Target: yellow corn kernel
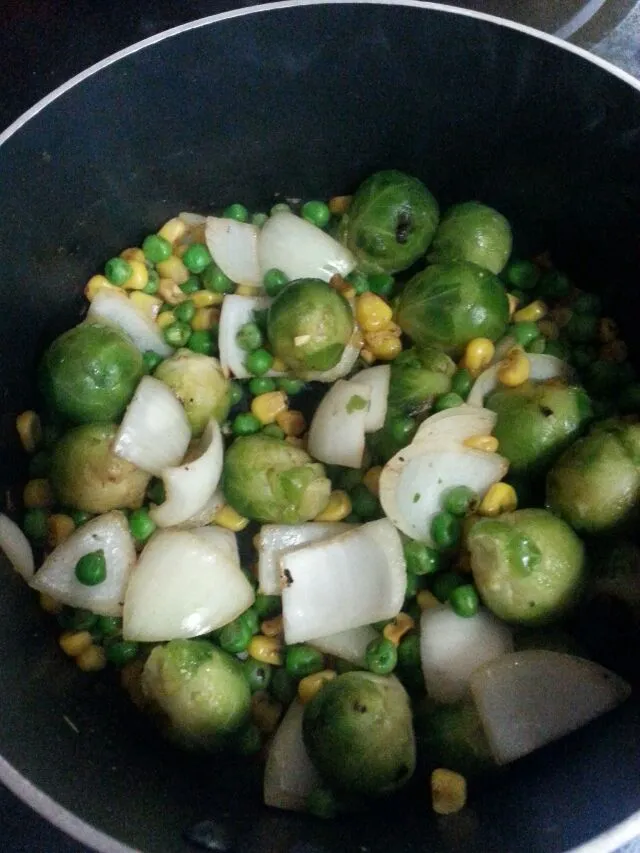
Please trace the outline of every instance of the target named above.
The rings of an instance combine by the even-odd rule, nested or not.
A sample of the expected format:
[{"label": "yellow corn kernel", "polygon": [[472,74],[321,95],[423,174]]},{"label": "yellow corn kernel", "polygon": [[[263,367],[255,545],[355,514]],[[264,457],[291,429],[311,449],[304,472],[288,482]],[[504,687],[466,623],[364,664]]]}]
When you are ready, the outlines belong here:
[{"label": "yellow corn kernel", "polygon": [[513,317],[518,307],[519,303],[519,299],[514,295],[510,293],[507,293],[509,316],[511,318]]},{"label": "yellow corn kernel", "polygon": [[271,734],[276,730],[283,712],[283,704],[273,699],[264,691],[257,691],[251,698],[251,716],[252,720],[258,729],[264,734]]},{"label": "yellow corn kernel", "polygon": [[557,323],[550,319],[545,319],[538,322],[539,333],[549,340],[558,340],[560,333],[560,329]]},{"label": "yellow corn kernel", "polygon": [[173,251],[178,258],[182,259],[182,258],[188,249],[191,243],[181,243],[173,246]]},{"label": "yellow corn kernel", "polygon": [[393,361],[402,351],[402,343],[400,339],[391,332],[386,331],[370,332],[365,334],[365,339],[368,349],[373,355],[375,359],[386,361]]},{"label": "yellow corn kernel", "polygon": [[503,482],[499,482],[492,485],[487,492],[481,501],[478,508],[478,513],[483,516],[490,517],[494,517],[500,515],[501,513],[514,511],[517,507],[517,494],[511,485]]},{"label": "yellow corn kernel", "polygon": [[401,639],[410,631],[414,628],[415,623],[412,617],[408,613],[400,612],[395,618],[384,627],[383,632],[384,637],[392,642],[395,646],[399,645]]},{"label": "yellow corn kernel", "polygon": [[50,515],[47,521],[48,534],[47,541],[50,547],[54,548],[66,541],[76,528],[73,519],[68,515],[60,513]]},{"label": "yellow corn kernel", "polygon": [[134,660],[125,665],[122,669],[120,675],[120,682],[122,687],[129,695],[134,705],[140,709],[144,708],[146,704],[146,698],[142,689],[141,682],[141,677],[144,666],[144,662],[140,660]]},{"label": "yellow corn kernel", "polygon": [[420,590],[416,597],[417,602],[420,609],[422,611],[439,606],[441,603],[435,595],[428,590]]},{"label": "yellow corn kernel", "polygon": [[359,325],[364,332],[370,332],[379,331],[385,329],[391,321],[393,316],[393,312],[390,306],[379,296],[370,292],[364,292],[356,301],[356,318]]},{"label": "yellow corn kernel", "polygon": [[144,253],[141,248],[135,247],[131,247],[124,250],[120,253],[120,257],[128,262],[135,261],[145,264],[145,257]]},{"label": "yellow corn kernel", "polygon": [[249,523],[249,519],[242,516],[234,509],[230,505],[225,505],[217,511],[213,517],[213,523],[220,526],[235,532],[241,532]]},{"label": "yellow corn kernel", "polygon": [[623,340],[617,339],[603,345],[600,352],[600,356],[603,360],[618,363],[622,363],[626,361],[628,356],[627,346]]},{"label": "yellow corn kernel", "polygon": [[219,316],[213,308],[197,308],[191,321],[191,328],[195,331],[207,331],[213,328]]},{"label": "yellow corn kernel", "polygon": [[54,496],[49,481],[46,479],[39,478],[28,481],[24,488],[23,497],[23,501],[25,508],[46,508],[52,506],[54,502]]},{"label": "yellow corn kernel", "polygon": [[75,658],[75,662],[80,669],[85,672],[96,672],[105,668],[107,663],[106,655],[104,649],[98,646],[92,644],[84,651]]},{"label": "yellow corn kernel", "polygon": [[602,344],[610,343],[618,338],[618,327],[616,323],[612,318],[605,317],[600,319],[598,327],[598,339]]},{"label": "yellow corn kernel", "polygon": [[564,305],[553,308],[550,312],[550,316],[555,323],[561,328],[565,327],[569,322],[573,316],[573,312],[570,307]]},{"label": "yellow corn kernel", "polygon": [[352,196],[348,195],[344,196],[335,196],[330,199],[328,203],[329,210],[334,215],[341,215],[347,211],[352,201]]},{"label": "yellow corn kernel", "polygon": [[158,235],[173,244],[184,237],[187,232],[187,225],[182,219],[175,217],[176,218],[169,219],[160,229],[157,233]]},{"label": "yellow corn kernel", "polygon": [[41,609],[50,614],[55,615],[61,612],[63,608],[63,604],[46,593],[42,592],[39,596],[39,602]]},{"label": "yellow corn kernel", "polygon": [[144,293],[138,290],[131,291],[129,299],[136,307],[153,320],[157,318],[163,303],[161,299],[152,295]]},{"label": "yellow corn kernel", "polygon": [[467,785],[465,777],[458,773],[444,768],[436,768],[431,775],[431,795],[433,811],[443,816],[453,814],[464,808],[467,798]]},{"label": "yellow corn kernel", "polygon": [[530,374],[531,364],[524,350],[520,347],[512,347],[498,366],[497,377],[500,383],[508,387],[516,387],[521,385],[528,380]]},{"label": "yellow corn kernel", "polygon": [[536,322],[545,317],[548,312],[548,307],[542,300],[535,300],[517,311],[516,312],[513,317],[514,322]]},{"label": "yellow corn kernel", "polygon": [[362,348],[360,352],[360,358],[367,364],[372,364],[375,362],[376,358],[372,351],[366,348]]},{"label": "yellow corn kernel", "polygon": [[466,368],[473,376],[477,375],[489,365],[493,358],[495,353],[495,347],[492,341],[487,338],[478,338],[470,340],[466,347],[461,366]]},{"label": "yellow corn kernel", "polygon": [[332,490],[327,507],[315,517],[314,521],[321,522],[332,522],[341,521],[347,517],[351,512],[352,507],[350,498],[346,492],[341,490]]},{"label": "yellow corn kernel", "polygon": [[252,414],[264,425],[271,424],[276,422],[277,416],[286,410],[287,406],[287,395],[281,391],[272,391],[258,395],[252,400],[251,407]]},{"label": "yellow corn kernel", "polygon": [[175,322],[175,315],[173,311],[170,310],[159,313],[156,319],[156,323],[162,331]]},{"label": "yellow corn kernel", "polygon": [[278,637],[283,631],[283,617],[280,615],[263,621],[260,626],[261,633],[266,637],[272,638],[273,637]]},{"label": "yellow corn kernel", "polygon": [[284,431],[286,436],[291,436],[298,437],[304,433],[307,425],[304,416],[300,411],[288,409],[279,413],[276,417],[276,424]]},{"label": "yellow corn kernel", "polygon": [[495,453],[498,449],[499,444],[497,437],[490,435],[477,435],[468,438],[463,443],[466,447],[490,453]]},{"label": "yellow corn kernel", "polygon": [[327,683],[335,678],[337,674],[334,670],[324,670],[305,677],[301,679],[298,685],[298,698],[302,704],[306,704],[312,700],[322,688]]},{"label": "yellow corn kernel", "polygon": [[256,288],[250,285],[246,284],[239,284],[236,286],[235,293],[236,295],[251,296],[256,296]]},{"label": "yellow corn kernel", "polygon": [[223,294],[214,293],[207,290],[200,290],[190,296],[191,300],[196,308],[206,308],[220,305],[223,301]]},{"label": "yellow corn kernel", "polygon": [[163,278],[158,281],[158,294],[167,304],[176,305],[185,301],[187,297],[180,288],[177,282],[170,278]]},{"label": "yellow corn kernel", "polygon": [[70,657],[76,657],[86,651],[92,644],[92,639],[91,634],[87,631],[68,631],[61,634],[59,641],[59,645],[63,652]]},{"label": "yellow corn kernel", "polygon": [[275,356],[272,366],[271,370],[275,373],[286,373],[288,369],[286,364],[279,358]]},{"label": "yellow corn kernel", "polygon": [[129,260],[129,264],[131,268],[131,273],[129,277],[126,281],[123,286],[125,290],[139,291],[143,289],[148,282],[148,270],[145,263],[139,260]]},{"label": "yellow corn kernel", "polygon": [[402,336],[402,330],[399,325],[394,322],[390,322],[384,331],[388,334],[391,334],[399,338]]},{"label": "yellow corn kernel", "polygon": [[156,264],[156,268],[161,279],[166,278],[173,280],[178,285],[185,283],[189,277],[189,271],[179,257],[173,255],[166,259]]},{"label": "yellow corn kernel", "polygon": [[33,410],[28,410],[21,413],[16,419],[16,426],[22,446],[26,452],[32,454],[37,450],[42,440],[42,428],[39,416]]},{"label": "yellow corn kernel", "polygon": [[84,295],[89,302],[92,302],[98,292],[104,291],[121,292],[119,287],[111,284],[105,276],[99,274],[91,277],[87,282],[84,289]]},{"label": "yellow corn kernel", "polygon": [[377,497],[379,494],[379,483],[382,470],[382,466],[375,466],[367,470],[363,477],[363,483],[371,493]]},{"label": "yellow corn kernel", "polygon": [[282,665],[283,662],[281,650],[281,643],[278,637],[270,637],[258,634],[253,637],[250,642],[247,651],[250,657],[260,662],[278,666]]}]

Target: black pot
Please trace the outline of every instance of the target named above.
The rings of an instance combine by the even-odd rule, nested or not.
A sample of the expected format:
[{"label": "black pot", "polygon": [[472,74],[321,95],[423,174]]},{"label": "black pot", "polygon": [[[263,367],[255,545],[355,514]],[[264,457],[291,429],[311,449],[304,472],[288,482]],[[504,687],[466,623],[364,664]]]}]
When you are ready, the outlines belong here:
[{"label": "black pot", "polygon": [[[250,205],[267,204],[275,194],[318,197],[347,192],[375,169],[394,166],[420,176],[443,204],[475,197],[499,208],[513,223],[522,253],[546,248],[586,288],[599,289],[632,343],[637,341],[640,212],[640,85],[612,67],[553,39],[456,11],[427,6],[341,3],[301,5],[287,3],[218,16],[141,44],[87,72],[30,111],[0,138],[0,246],[3,304],[0,313],[0,353],[2,485],[14,482],[24,470],[13,429],[14,414],[33,403],[33,365],[47,339],[78,320],[83,309],[82,285],[106,257],[135,242],[179,209],[206,210],[238,199]],[[519,763],[489,787],[476,791],[466,812],[437,821],[430,813],[426,781],[423,796],[402,798],[369,815],[329,825],[263,808],[258,768],[184,757],[162,745],[109,679],[82,675],[57,650],[50,627],[22,582],[2,566],[0,602],[0,779],[41,813],[96,851],[186,852],[182,831],[202,819],[213,820],[212,850],[300,853],[447,851],[553,853],[599,838],[582,851],[610,851],[640,830],[640,706],[636,698],[586,730]]]}]

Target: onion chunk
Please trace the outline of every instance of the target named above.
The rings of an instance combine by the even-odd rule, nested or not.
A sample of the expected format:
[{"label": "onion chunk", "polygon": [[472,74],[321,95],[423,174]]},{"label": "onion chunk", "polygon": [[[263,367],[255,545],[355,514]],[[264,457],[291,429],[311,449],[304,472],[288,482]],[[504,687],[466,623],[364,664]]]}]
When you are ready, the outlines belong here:
[{"label": "onion chunk", "polygon": [[117,327],[128,336],[141,352],[152,351],[163,357],[167,357],[173,353],[173,349],[167,344],[162,335],[159,326],[146,314],[137,308],[123,293],[103,290],[97,293],[90,305],[87,316],[88,321],[96,320]]},{"label": "onion chunk", "polygon": [[361,467],[365,446],[365,424],[370,402],[371,390],[368,385],[339,379],[327,392],[317,407],[310,425],[308,439],[308,452],[317,460],[327,464],[339,465],[356,469]]},{"label": "onion chunk", "polygon": [[5,555],[17,573],[27,582],[33,577],[35,568],[32,548],[27,538],[19,526],[5,515],[0,513],[0,549]]}]

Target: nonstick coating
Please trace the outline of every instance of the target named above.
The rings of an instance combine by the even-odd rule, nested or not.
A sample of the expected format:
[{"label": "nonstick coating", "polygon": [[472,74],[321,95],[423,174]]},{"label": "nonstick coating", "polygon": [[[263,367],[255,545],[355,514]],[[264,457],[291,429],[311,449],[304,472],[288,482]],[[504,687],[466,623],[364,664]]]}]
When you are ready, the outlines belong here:
[{"label": "nonstick coating", "polygon": [[[246,11],[177,33],[106,65],[52,101],[4,140],[0,150],[0,242],[2,305],[0,312],[1,483],[4,487],[22,474],[23,464],[12,429],[15,414],[32,402],[33,366],[46,340],[81,317],[83,283],[110,255],[138,241],[177,210],[206,211],[236,200],[256,208],[282,196],[322,197],[351,191],[363,177],[384,166],[404,169],[421,177],[443,205],[475,197],[498,208],[513,222],[522,253],[546,248],[587,287],[598,287],[634,342],[639,315],[640,91],[627,80],[550,41],[491,22],[436,8],[361,4],[322,4]],[[454,851],[481,853],[556,853],[590,840],[640,809],[640,707],[635,700],[588,729],[524,761],[490,786],[475,793],[466,812],[447,820],[431,817],[426,782],[415,796],[405,795],[365,816],[330,825],[261,808],[260,773],[251,764],[187,758],[163,746],[107,678],[83,675],[57,650],[47,621],[22,583],[7,569],[0,574],[0,756],[0,778],[88,845],[121,852],[124,844],[148,853],[186,853],[181,831],[200,819],[214,820],[214,850],[272,853],[400,853]],[[81,820],[75,822],[20,778],[11,768]],[[82,821],[117,840],[95,834]]]}]

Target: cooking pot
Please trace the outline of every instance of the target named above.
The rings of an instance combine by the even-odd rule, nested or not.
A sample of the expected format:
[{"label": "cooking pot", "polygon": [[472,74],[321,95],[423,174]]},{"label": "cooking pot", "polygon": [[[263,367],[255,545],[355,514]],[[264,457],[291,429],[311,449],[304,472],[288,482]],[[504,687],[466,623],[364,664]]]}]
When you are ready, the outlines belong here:
[{"label": "cooking pot", "polygon": [[[280,196],[324,197],[349,191],[377,168],[400,168],[421,177],[443,205],[475,197],[501,210],[513,223],[519,253],[546,250],[587,289],[599,289],[632,345],[637,342],[640,269],[640,84],[605,62],[542,34],[485,16],[408,0],[402,3],[285,2],[215,16],[149,39],[95,66],[39,103],[0,137],[0,249],[3,299],[0,313],[1,485],[5,487],[22,477],[24,464],[13,428],[15,414],[33,403],[33,366],[46,341],[81,318],[83,284],[105,259],[137,241],[178,210],[206,211],[236,200],[256,207]],[[437,820],[430,812],[427,781],[368,814],[328,824],[262,807],[260,767],[249,762],[185,756],[166,746],[120,692],[115,678],[82,674],[58,650],[48,622],[25,584],[3,564],[0,576],[0,780],[32,806],[92,850],[183,853],[191,849],[182,832],[207,819],[209,850],[243,853],[403,853],[461,851],[472,853],[552,853],[578,847],[582,853],[610,852],[640,831],[640,704],[637,697],[587,729],[518,763],[500,778],[474,791],[466,811]],[[626,654],[623,666],[632,677],[636,654]]]}]

